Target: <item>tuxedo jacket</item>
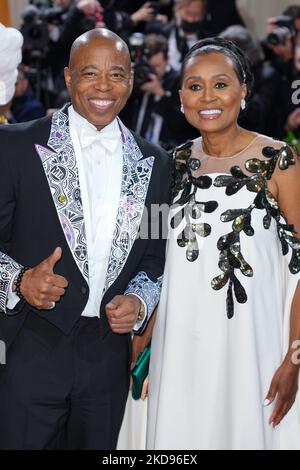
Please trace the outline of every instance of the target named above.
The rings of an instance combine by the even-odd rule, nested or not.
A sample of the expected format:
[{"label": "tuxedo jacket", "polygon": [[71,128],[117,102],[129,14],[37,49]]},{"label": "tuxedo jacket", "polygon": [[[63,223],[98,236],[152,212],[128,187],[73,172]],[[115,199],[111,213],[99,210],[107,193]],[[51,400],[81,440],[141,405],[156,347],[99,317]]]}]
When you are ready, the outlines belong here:
[{"label": "tuxedo jacket", "polygon": [[[85,222],[75,153],[70,136],[67,106],[51,116],[27,123],[4,126],[0,129],[0,338],[9,346],[30,310],[42,317],[66,334],[70,332],[84,310],[89,294],[88,271],[88,257],[85,230]],[[105,306],[114,296],[132,292],[140,296],[146,303],[149,318],[159,298],[165,255],[165,241],[162,236],[153,240],[138,236],[140,224],[146,207],[150,226],[153,221],[151,217],[151,205],[170,204],[170,161],[168,155],[162,150],[129,131],[123,124],[119,121],[122,136],[123,170],[119,204],[106,277],[100,309],[100,318],[106,319]],[[64,295],[52,310],[37,310],[23,301],[19,302],[14,310],[7,310],[7,297],[11,281],[20,266],[35,266],[50,255],[57,246],[62,247],[62,258],[55,266],[54,272],[67,278],[69,284]],[[145,327],[145,321],[140,330]]]}]

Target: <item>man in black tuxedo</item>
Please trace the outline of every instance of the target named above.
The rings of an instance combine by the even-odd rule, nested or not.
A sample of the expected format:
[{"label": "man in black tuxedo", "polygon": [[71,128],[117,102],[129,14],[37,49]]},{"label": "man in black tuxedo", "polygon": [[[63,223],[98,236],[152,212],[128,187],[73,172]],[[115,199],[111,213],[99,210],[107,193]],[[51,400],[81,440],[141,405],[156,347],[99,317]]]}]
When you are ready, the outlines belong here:
[{"label": "man in black tuxedo", "polygon": [[166,153],[128,130],[117,116],[125,104],[131,91],[133,81],[130,58],[127,46],[117,35],[105,29],[95,29],[79,37],[72,46],[69,65],[65,70],[65,79],[73,102],[49,117],[27,123],[5,126],[0,129],[0,340],[6,344],[6,365],[0,365],[0,449],[115,449],[128,391],[131,348],[131,331],[142,333],[159,298],[164,261],[165,242],[161,234],[156,240],[138,236],[142,219],[152,226],[156,220],[151,207],[169,202],[170,164]]}]

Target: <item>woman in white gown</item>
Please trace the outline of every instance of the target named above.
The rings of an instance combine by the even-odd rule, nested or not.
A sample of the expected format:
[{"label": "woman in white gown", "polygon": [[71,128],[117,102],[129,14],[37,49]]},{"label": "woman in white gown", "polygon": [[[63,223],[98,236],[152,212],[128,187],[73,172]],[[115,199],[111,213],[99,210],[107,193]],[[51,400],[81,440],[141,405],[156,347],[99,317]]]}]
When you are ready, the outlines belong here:
[{"label": "woman in white gown", "polygon": [[273,139],[240,128],[237,123],[240,107],[244,108],[251,91],[251,72],[244,54],[231,42],[220,38],[202,40],[190,50],[184,61],[181,100],[187,120],[201,132],[201,137],[178,148],[175,152],[177,168],[175,190],[175,204],[171,210],[170,233],[162,292],[152,340],[152,353],[150,366],[147,443],[149,449],[300,449],[300,410],[297,392],[298,383],[300,331],[300,240],[300,162],[294,150]]}]

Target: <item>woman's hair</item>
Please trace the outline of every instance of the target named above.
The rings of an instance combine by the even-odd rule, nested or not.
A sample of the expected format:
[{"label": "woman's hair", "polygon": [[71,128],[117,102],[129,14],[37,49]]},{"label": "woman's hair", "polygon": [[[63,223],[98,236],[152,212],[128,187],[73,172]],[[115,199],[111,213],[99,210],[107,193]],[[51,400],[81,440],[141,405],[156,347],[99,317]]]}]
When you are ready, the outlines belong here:
[{"label": "woman's hair", "polygon": [[231,59],[234,69],[241,84],[245,83],[247,87],[247,92],[246,101],[248,101],[250,97],[254,81],[253,73],[252,75],[250,62],[245,54],[236,44],[229,40],[218,37],[212,37],[214,38],[209,38],[198,41],[188,52],[184,58],[181,69],[181,81],[182,83],[187,63],[191,58],[210,53],[221,53]]},{"label": "woman's hair", "polygon": [[250,31],[243,26],[239,25],[233,25],[228,27],[219,34],[221,38],[233,41],[246,55],[250,62],[251,66],[254,66],[262,62],[265,58],[263,50],[259,42]]}]

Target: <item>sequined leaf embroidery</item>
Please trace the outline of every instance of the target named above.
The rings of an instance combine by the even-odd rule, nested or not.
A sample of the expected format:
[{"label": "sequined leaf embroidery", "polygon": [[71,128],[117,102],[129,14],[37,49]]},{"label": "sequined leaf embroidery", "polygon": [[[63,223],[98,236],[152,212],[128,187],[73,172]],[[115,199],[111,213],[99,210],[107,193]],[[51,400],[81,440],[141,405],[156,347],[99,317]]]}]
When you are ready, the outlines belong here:
[{"label": "sequined leaf embroidery", "polygon": [[300,272],[300,240],[291,234],[294,226],[282,222],[284,219],[277,202],[267,187],[267,181],[271,178],[277,164],[281,170],[285,170],[291,165],[295,165],[295,155],[287,145],[278,150],[271,147],[264,147],[262,153],[269,160],[262,160],[255,158],[248,160],[245,165],[247,171],[255,174],[248,176],[237,166],[232,167],[230,171],[231,175],[219,175],[214,182],[215,187],[226,187],[225,193],[230,196],[236,193],[245,186],[249,191],[257,193],[252,204],[247,209],[230,209],[221,214],[221,221],[226,222],[232,221],[232,232],[219,238],[217,246],[220,251],[219,260],[219,267],[223,273],[215,277],[212,281],[212,287],[216,290],[221,289],[228,283],[226,302],[228,318],[233,318],[234,312],[233,290],[238,303],[246,303],[247,297],[245,290],[235,275],[233,270],[238,269],[247,277],[253,276],[253,271],[250,265],[246,262],[241,253],[240,240],[240,234],[243,230],[247,236],[254,236],[254,230],[251,224],[251,214],[254,209],[266,210],[266,214],[263,218],[263,225],[265,229],[269,229],[273,218],[276,222],[278,235],[284,256],[292,249],[292,254],[289,266],[290,271],[295,274]]},{"label": "sequined leaf embroidery", "polygon": [[206,237],[210,235],[211,231],[211,226],[207,223],[201,223],[199,220],[203,213],[213,213],[219,205],[216,201],[210,201],[202,202],[196,200],[196,195],[197,189],[208,189],[212,184],[212,179],[206,175],[194,177],[191,171],[195,171],[200,168],[201,163],[199,159],[191,158],[191,152],[192,142],[188,142],[176,148],[174,154],[174,159],[175,165],[174,174],[173,197],[175,198],[179,195],[173,208],[175,211],[177,206],[184,206],[179,209],[172,218],[170,222],[171,228],[176,229],[184,219],[185,225],[177,240],[178,246],[186,248],[186,257],[188,261],[193,262],[199,257],[199,247],[197,239],[197,235],[201,237]]}]

